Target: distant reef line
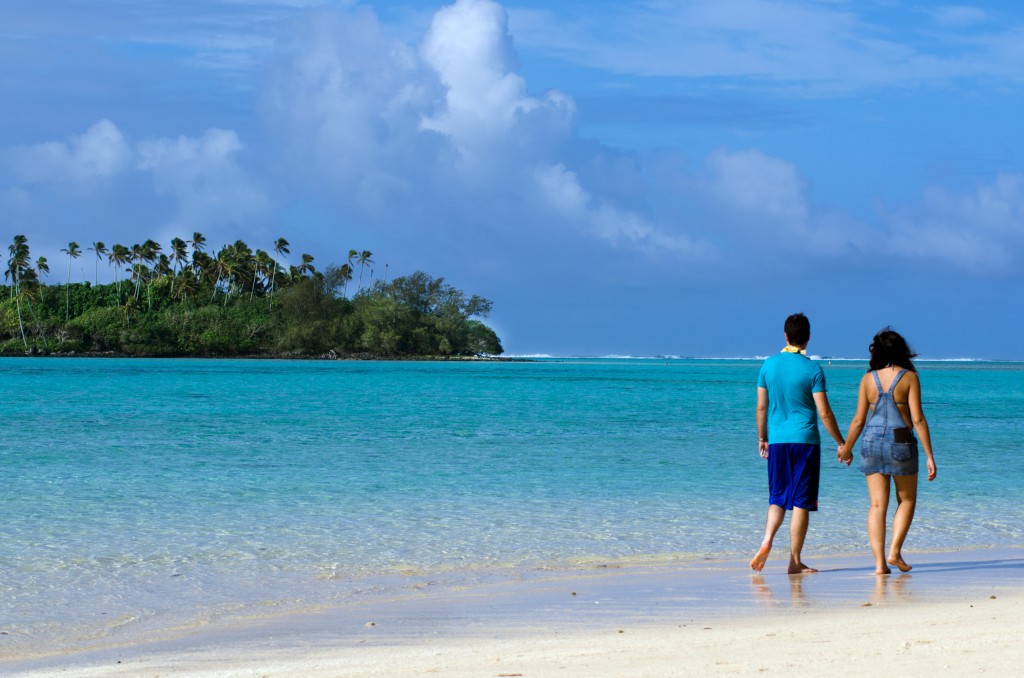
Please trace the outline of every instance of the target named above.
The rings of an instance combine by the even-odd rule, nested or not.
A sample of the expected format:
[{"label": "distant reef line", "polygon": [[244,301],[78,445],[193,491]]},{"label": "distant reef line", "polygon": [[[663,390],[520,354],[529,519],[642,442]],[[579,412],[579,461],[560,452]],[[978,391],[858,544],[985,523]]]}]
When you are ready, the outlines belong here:
[{"label": "distant reef line", "polygon": [[341,353],[330,351],[320,354],[292,353],[216,354],[164,354],[156,355],[107,351],[51,351],[34,349],[24,350],[5,347],[0,350],[0,358],[70,358],[93,359],[150,359],[169,360],[192,359],[231,360],[349,361],[414,362],[534,362],[532,358],[513,356],[479,355],[387,355],[367,353]]}]

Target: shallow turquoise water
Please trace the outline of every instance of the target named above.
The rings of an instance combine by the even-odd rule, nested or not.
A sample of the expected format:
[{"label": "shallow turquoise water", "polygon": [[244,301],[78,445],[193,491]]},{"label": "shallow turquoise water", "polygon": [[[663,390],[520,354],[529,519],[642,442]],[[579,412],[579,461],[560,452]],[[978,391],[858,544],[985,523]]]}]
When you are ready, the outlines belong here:
[{"label": "shallow turquoise water", "polygon": [[[726,558],[747,554],[761,539],[766,498],[766,470],[757,453],[753,411],[758,361],[592,359],[497,363],[357,362],[71,359],[0,359],[3,483],[0,492],[0,627],[0,651],[23,648],[50,637],[80,638],[125,626],[163,625],[255,607],[332,603],[440,580],[457,581],[499,571],[651,558]],[[1023,471],[1010,461],[1011,444],[1024,434],[1024,364],[924,362],[919,367],[939,465],[939,480],[923,484],[908,550],[1024,544],[1024,504],[1018,500]],[[833,445],[826,443],[819,513],[812,520],[808,554],[866,551],[864,477],[833,462]],[[824,364],[834,407],[845,430],[853,410],[862,362]]]}]

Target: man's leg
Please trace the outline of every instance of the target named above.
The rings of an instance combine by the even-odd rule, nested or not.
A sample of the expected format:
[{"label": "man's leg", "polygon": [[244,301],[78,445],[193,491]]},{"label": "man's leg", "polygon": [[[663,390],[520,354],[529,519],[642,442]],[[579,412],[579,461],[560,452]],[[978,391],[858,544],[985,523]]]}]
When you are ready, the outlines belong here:
[{"label": "man's leg", "polygon": [[751,569],[760,572],[763,568],[766,562],[772,546],[773,540],[785,517],[785,509],[778,505],[770,504],[768,510],[766,520],[765,537],[757,553],[750,563]]},{"label": "man's leg", "polygon": [[804,564],[801,559],[801,554],[808,528],[810,512],[806,509],[794,507],[790,521],[791,552],[788,573],[792,574],[817,572],[817,570]]}]

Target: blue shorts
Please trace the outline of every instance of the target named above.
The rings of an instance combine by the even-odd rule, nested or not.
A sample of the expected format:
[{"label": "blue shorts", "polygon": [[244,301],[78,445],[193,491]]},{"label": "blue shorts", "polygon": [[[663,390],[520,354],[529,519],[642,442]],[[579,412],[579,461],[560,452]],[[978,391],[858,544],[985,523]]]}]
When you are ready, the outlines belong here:
[{"label": "blue shorts", "polygon": [[791,511],[794,507],[814,511],[818,509],[818,499],[820,468],[820,445],[799,443],[778,443],[768,445],[769,503]]}]

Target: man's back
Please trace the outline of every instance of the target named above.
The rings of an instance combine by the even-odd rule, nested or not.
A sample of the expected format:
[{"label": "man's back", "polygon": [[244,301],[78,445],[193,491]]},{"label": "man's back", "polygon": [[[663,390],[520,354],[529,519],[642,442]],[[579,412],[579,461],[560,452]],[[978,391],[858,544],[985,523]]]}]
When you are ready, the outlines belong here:
[{"label": "man's back", "polygon": [[783,352],[768,358],[762,366],[758,379],[758,387],[768,390],[768,434],[770,443],[797,443],[820,444],[817,411],[813,393],[826,391],[825,378],[820,366],[801,354]]}]

